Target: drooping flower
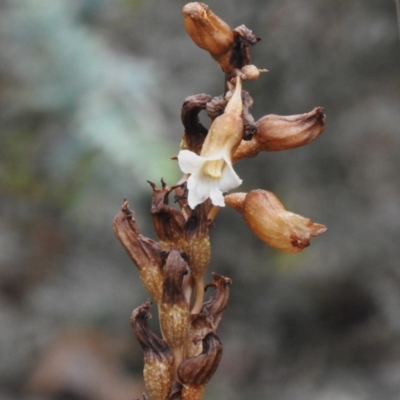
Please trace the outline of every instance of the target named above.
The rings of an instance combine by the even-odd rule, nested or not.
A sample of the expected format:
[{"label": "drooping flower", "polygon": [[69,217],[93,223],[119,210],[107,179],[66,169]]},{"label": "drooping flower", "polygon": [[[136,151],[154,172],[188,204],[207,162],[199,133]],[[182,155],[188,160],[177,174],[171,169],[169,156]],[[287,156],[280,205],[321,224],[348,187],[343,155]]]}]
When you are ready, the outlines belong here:
[{"label": "drooping flower", "polygon": [[210,198],[213,204],[219,206],[225,206],[223,193],[235,188],[241,185],[242,181],[235,172],[232,166],[232,158],[233,154],[239,145],[243,137],[244,125],[241,117],[243,109],[241,94],[241,79],[237,76],[236,84],[234,92],[225,109],[224,113],[215,119],[212,124],[203,145],[200,155],[188,150],[181,150],[178,156],[178,160],[180,168],[185,173],[191,174],[187,182],[188,194],[188,204],[193,209],[199,204]]},{"label": "drooping flower", "polygon": [[309,245],[312,237],[319,236],[327,230],[326,226],[321,224],[315,223],[308,218],[303,217],[297,214],[287,211],[279,200],[273,193],[263,190],[254,190],[247,193],[237,193],[231,194],[226,197],[226,201],[228,205],[241,213],[246,223],[256,236],[272,247],[280,251],[288,253],[295,253],[299,252]]},{"label": "drooping flower", "polygon": [[243,141],[237,149],[233,158],[235,162],[241,159],[255,156],[262,151],[278,151],[296,148],[308,144],[319,136],[325,130],[325,116],[323,107],[316,107],[311,111],[304,114],[288,116],[272,115],[266,115],[261,118],[255,123],[257,134],[249,141]]}]

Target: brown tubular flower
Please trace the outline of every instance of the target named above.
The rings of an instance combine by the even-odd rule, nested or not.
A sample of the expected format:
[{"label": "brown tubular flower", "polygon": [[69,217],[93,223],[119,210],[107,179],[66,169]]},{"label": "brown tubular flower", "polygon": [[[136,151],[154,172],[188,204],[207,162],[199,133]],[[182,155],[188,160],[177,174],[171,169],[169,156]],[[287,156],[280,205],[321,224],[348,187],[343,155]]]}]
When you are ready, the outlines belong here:
[{"label": "brown tubular flower", "polygon": [[203,276],[209,264],[211,250],[209,238],[209,226],[208,217],[209,203],[205,201],[204,203],[197,205],[192,212],[185,226],[187,245],[188,264],[195,283],[195,299],[192,311],[193,314],[197,314],[200,310],[201,306],[203,302],[204,284]]},{"label": "brown tubular flower", "polygon": [[138,268],[140,277],[144,286],[157,303],[160,303],[162,298],[163,274],[162,266],[163,262],[160,256],[161,248],[159,244],[153,240],[143,236],[140,232],[135,221],[133,212],[129,210],[128,202],[125,200],[121,210],[114,219],[113,224],[114,232],[129,256]]},{"label": "brown tubular flower", "polygon": [[183,357],[182,348],[187,338],[190,324],[190,318],[189,305],[184,294],[183,287],[183,281],[184,277],[189,271],[187,263],[182,257],[181,252],[177,249],[173,248],[169,252],[165,252],[166,261],[164,269],[164,277],[162,302],[160,308],[160,321],[163,334],[175,356],[175,365],[178,366]]},{"label": "brown tubular flower", "polygon": [[187,32],[196,45],[209,52],[212,57],[218,62],[224,73],[228,76],[233,76],[241,73],[239,69],[250,63],[249,46],[256,44],[260,39],[255,36],[249,29],[242,25],[233,30],[221,19],[212,12],[206,4],[197,2],[186,4],[182,10],[184,17],[184,25]]},{"label": "brown tubular flower", "polygon": [[150,329],[148,325],[148,319],[152,317],[148,310],[152,304],[149,300],[134,310],[130,319],[133,330],[144,352],[144,369],[143,374],[146,387],[152,400],[166,400],[172,384],[171,367],[173,363],[173,355],[167,343],[155,335]]},{"label": "brown tubular flower", "polygon": [[168,198],[169,194],[175,187],[169,188],[162,179],[161,181],[162,185],[162,189],[157,189],[155,183],[149,182],[153,190],[153,195],[151,209],[154,227],[162,250],[168,250],[172,247],[180,248],[184,252],[186,248],[186,244],[184,228],[186,221],[181,211],[171,208],[168,204]]},{"label": "brown tubular flower", "polygon": [[226,196],[225,200],[227,204],[241,213],[246,223],[256,236],[272,247],[283,252],[290,253],[296,253],[302,250],[310,244],[311,237],[316,237],[323,233],[327,230],[326,226],[314,223],[309,219],[285,210],[282,204],[279,200],[273,193],[262,190],[254,190],[248,193],[237,193]]},{"label": "brown tubular flower", "polygon": [[311,112],[303,114],[290,116],[267,115],[263,117],[256,122],[257,133],[252,140],[247,142],[242,141],[234,155],[233,160],[237,161],[244,158],[253,157],[261,151],[277,151],[295,148],[308,144],[319,136],[325,130],[325,116],[323,107],[316,107]]},{"label": "brown tubular flower", "polygon": [[184,26],[186,31],[197,46],[209,52],[212,57],[220,64],[223,70],[230,69],[229,59],[234,42],[234,35],[231,29],[225,22],[212,12],[206,4],[197,2],[193,2],[185,5],[182,11],[184,18]]},{"label": "brown tubular flower", "polygon": [[194,341],[202,341],[203,351],[196,357],[184,360],[179,366],[178,371],[178,376],[183,385],[182,396],[184,393],[185,388],[194,390],[195,388],[199,389],[207,383],[212,377],[217,369],[222,356],[222,344],[218,336],[214,330],[209,330],[205,335],[196,337]]},{"label": "brown tubular flower", "polygon": [[228,302],[229,296],[229,285],[232,284],[232,280],[230,278],[219,275],[213,272],[212,274],[213,278],[213,282],[205,286],[205,291],[210,287],[214,287],[215,289],[209,301],[203,304],[201,311],[202,314],[206,315],[213,324],[213,327],[216,331],[222,318],[222,314],[226,307]]}]

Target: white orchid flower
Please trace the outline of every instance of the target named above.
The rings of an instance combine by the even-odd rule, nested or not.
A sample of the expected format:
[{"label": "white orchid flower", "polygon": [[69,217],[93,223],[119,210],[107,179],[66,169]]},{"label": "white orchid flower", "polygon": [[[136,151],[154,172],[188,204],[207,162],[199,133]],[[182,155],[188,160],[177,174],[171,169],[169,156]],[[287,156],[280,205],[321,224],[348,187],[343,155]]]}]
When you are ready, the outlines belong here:
[{"label": "white orchid flower", "polygon": [[178,160],[181,170],[185,173],[191,174],[187,181],[188,195],[188,204],[193,209],[210,197],[213,204],[219,206],[225,206],[223,193],[238,187],[243,182],[233,170],[232,163],[232,156],[242,140],[244,127],[243,121],[241,117],[243,109],[241,95],[241,80],[237,76],[236,84],[234,92],[225,109],[224,113],[215,119],[212,124],[204,142],[200,155],[188,150],[181,150],[178,155]]}]

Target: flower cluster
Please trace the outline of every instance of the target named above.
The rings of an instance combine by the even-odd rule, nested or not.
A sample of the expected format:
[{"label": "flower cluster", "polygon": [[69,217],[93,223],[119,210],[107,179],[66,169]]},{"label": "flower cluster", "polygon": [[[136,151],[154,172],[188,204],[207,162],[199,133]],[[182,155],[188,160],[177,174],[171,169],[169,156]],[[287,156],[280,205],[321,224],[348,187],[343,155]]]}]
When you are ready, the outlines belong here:
[{"label": "flower cluster", "polygon": [[[148,300],[132,312],[131,325],[144,352],[144,379],[150,398],[157,400],[195,400],[203,398],[205,386],[215,372],[222,356],[222,344],[217,331],[229,298],[230,278],[213,273],[213,281],[205,286],[204,277],[210,261],[211,252],[209,230],[220,208],[227,205],[241,213],[247,226],[263,241],[280,252],[297,253],[310,244],[310,239],[326,231],[326,227],[286,210],[274,194],[264,190],[254,190],[247,193],[226,193],[240,186],[242,181],[233,169],[234,162],[252,157],[263,151],[275,151],[289,149],[305,145],[320,135],[325,127],[324,111],[320,106],[305,114],[290,116],[266,115],[256,121],[251,114],[252,98],[242,87],[247,79],[258,79],[261,72],[267,72],[251,64],[249,48],[260,40],[244,24],[233,30],[203,3],[188,3],[183,9],[184,26],[191,39],[215,59],[225,74],[225,94],[215,97],[205,94],[190,96],[183,103],[181,117],[185,129],[177,158],[183,176],[179,183],[170,187],[161,179],[161,188],[149,181],[152,192],[151,214],[158,241],[147,238],[141,234],[126,200],[113,222],[115,234],[138,269],[143,284],[157,305],[162,338],[151,331],[148,324],[152,302]],[[199,117],[201,111],[206,112],[211,121],[209,130],[201,124]],[[204,302],[204,293],[209,287],[214,289],[208,301]],[[171,191],[179,208],[168,205]]]}]

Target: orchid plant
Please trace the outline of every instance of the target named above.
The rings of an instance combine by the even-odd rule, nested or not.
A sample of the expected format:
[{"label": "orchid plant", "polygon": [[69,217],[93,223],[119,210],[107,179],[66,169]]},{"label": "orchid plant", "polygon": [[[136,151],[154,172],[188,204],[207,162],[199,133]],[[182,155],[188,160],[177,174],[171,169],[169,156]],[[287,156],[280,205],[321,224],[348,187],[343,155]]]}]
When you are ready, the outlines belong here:
[{"label": "orchid plant", "polygon": [[[252,98],[242,87],[246,80],[259,78],[261,72],[267,71],[250,64],[249,48],[260,40],[249,29],[242,25],[233,30],[203,3],[195,2],[183,6],[184,27],[196,45],[209,52],[222,69],[225,77],[225,94],[215,97],[205,94],[189,96],[182,105],[182,122],[185,129],[177,158],[183,177],[176,185],[168,186],[162,179],[160,189],[151,181],[152,195],[151,213],[158,240],[149,239],[141,234],[127,200],[113,221],[115,234],[137,267],[144,286],[157,305],[160,324],[161,338],[151,331],[148,324],[152,302],[148,300],[132,312],[131,322],[134,332],[144,351],[144,381],[150,397],[155,400],[197,400],[203,398],[206,385],[217,369],[222,356],[222,344],[217,331],[229,298],[230,278],[213,273],[213,281],[205,286],[204,279],[211,257],[209,230],[221,207],[228,206],[241,213],[247,226],[263,241],[278,251],[296,253],[309,246],[311,238],[326,232],[326,227],[287,210],[273,193],[263,190],[254,190],[247,193],[226,193],[238,187],[242,182],[233,168],[235,162],[252,157],[263,151],[278,151],[302,146],[312,141],[323,132],[325,125],[324,109],[318,107],[308,113],[294,116],[267,115],[255,121],[251,114]],[[204,110],[212,121],[207,130],[200,122],[199,115]],[[170,207],[168,199],[172,191],[179,208]],[[208,301],[204,302],[204,292],[210,288],[214,289]]]}]

